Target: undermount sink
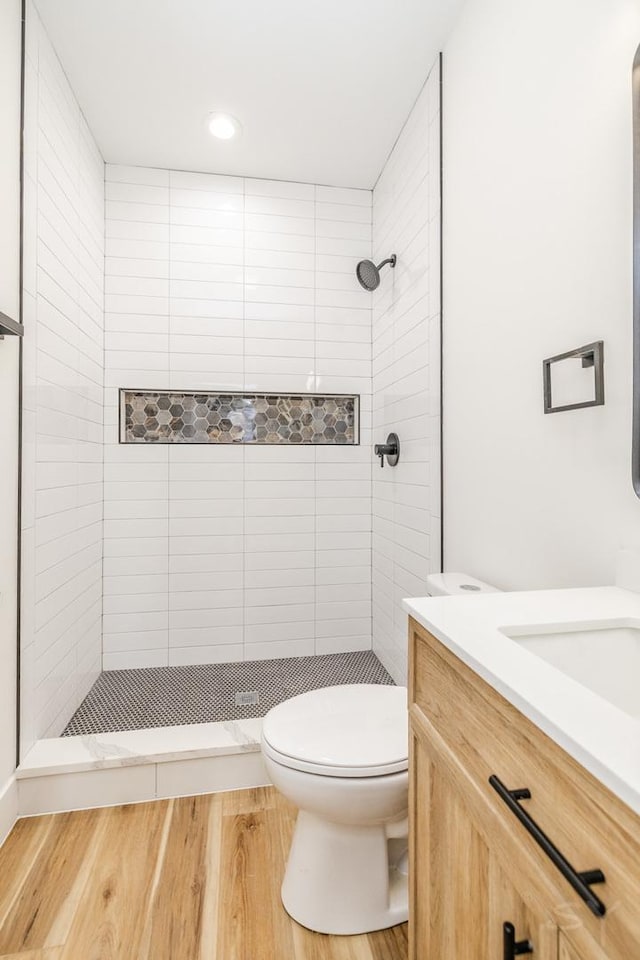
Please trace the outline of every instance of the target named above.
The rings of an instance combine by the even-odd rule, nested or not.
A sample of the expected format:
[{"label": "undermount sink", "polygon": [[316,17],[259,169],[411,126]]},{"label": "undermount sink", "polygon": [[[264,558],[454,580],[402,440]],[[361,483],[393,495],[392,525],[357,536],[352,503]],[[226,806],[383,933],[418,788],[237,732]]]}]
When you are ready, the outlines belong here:
[{"label": "undermount sink", "polygon": [[640,719],[640,620],[623,619],[597,623],[573,623],[562,625],[532,625],[500,628],[500,632],[527,650],[634,718]]}]

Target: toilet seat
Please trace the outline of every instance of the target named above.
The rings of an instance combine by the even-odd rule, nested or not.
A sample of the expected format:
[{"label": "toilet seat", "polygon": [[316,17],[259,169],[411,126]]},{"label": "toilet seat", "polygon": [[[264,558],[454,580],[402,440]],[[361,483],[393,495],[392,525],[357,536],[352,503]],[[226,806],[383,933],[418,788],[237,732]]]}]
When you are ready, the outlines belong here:
[{"label": "toilet seat", "polygon": [[323,776],[350,778],[379,777],[408,770],[407,688],[374,684],[353,684],[323,688],[297,696],[272,709],[264,719],[262,734],[262,750],[275,762],[290,768]]}]

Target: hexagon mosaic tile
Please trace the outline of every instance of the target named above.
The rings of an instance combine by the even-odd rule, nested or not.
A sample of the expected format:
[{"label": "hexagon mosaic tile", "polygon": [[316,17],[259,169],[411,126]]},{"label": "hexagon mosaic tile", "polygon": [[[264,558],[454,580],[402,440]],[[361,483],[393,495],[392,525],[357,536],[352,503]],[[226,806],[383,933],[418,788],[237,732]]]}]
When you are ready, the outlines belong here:
[{"label": "hexagon mosaic tile", "polygon": [[154,392],[120,389],[120,441],[126,443],[201,443],[324,444],[354,445],[358,443],[359,396],[336,395],[231,393]]}]

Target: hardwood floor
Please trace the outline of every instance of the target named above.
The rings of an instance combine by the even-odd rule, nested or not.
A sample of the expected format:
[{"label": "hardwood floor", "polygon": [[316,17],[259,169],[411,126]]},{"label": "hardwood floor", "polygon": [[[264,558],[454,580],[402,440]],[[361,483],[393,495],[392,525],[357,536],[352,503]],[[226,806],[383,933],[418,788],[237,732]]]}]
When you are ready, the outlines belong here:
[{"label": "hardwood floor", "polygon": [[0,851],[0,960],[407,960],[407,925],[365,936],[333,937],[312,933],[290,919],[280,903],[279,890],[296,812],[271,787],[20,820]]}]

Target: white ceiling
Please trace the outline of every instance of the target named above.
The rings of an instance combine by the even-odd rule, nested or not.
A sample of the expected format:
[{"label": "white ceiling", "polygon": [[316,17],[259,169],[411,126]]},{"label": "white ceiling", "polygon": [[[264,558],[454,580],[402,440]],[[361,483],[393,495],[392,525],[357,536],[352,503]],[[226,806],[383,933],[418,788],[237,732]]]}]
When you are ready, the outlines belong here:
[{"label": "white ceiling", "polygon": [[[435,59],[461,0],[37,0],[38,8],[105,159],[114,162],[371,188]],[[214,141],[206,127],[207,115],[216,109],[238,117],[244,129],[241,139],[227,142]]]}]

